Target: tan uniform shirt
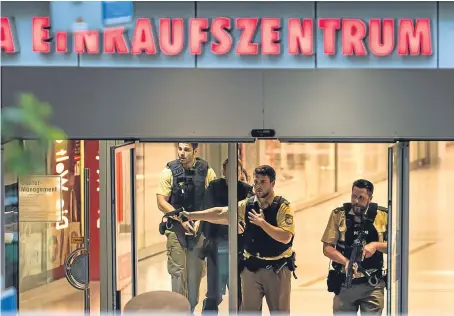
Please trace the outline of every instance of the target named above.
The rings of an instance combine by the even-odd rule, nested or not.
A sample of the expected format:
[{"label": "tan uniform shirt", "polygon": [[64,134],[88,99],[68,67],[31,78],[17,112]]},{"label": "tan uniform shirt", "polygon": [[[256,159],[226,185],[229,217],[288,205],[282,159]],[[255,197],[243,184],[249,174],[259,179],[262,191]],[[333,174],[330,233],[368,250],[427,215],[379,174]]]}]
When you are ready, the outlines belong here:
[{"label": "tan uniform shirt", "polygon": [[[325,243],[330,244],[335,247],[339,241],[345,242],[345,236],[347,228],[346,220],[346,216],[345,212],[337,209],[331,212],[325,231],[322,237],[321,241]],[[374,226],[377,230],[379,239],[378,242],[383,242],[386,240],[388,219],[388,215],[385,211],[377,210],[377,214],[374,221]],[[354,215],[353,210],[350,210],[349,214]]]},{"label": "tan uniform shirt", "polygon": [[[328,221],[326,228],[321,240],[323,242],[336,246],[339,240],[343,242],[345,241],[345,235],[347,227],[346,222],[346,216],[344,212],[337,210],[333,210]],[[387,228],[388,220],[388,216],[386,212],[377,209],[377,214],[374,221],[374,225],[378,233],[379,238],[378,242],[384,242],[386,239]],[[353,211],[350,209],[350,214],[354,215]]]}]

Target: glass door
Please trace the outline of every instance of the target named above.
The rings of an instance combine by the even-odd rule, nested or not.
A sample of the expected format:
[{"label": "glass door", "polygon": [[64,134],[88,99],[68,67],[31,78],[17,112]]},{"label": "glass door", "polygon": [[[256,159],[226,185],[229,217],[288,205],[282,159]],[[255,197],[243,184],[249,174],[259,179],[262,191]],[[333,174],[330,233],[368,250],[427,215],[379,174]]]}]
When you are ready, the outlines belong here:
[{"label": "glass door", "polygon": [[135,180],[136,158],[135,143],[130,143],[117,146],[111,148],[111,172],[112,220],[112,264],[115,277],[113,281],[114,305],[115,309],[120,311],[130,299],[136,295],[137,291],[137,257],[136,236],[135,207],[136,195]]},{"label": "glass door", "polygon": [[409,146],[408,142],[399,142],[388,149],[388,221],[388,244],[387,267],[388,277],[387,288],[387,315],[396,315],[407,314],[408,308],[408,285],[409,233],[408,225],[409,221],[408,215],[409,209]]},{"label": "glass door", "polygon": [[228,243],[229,247],[228,249],[229,259],[229,269],[228,273],[229,277],[228,284],[229,295],[228,297],[229,313],[234,315],[238,314],[239,301],[238,296],[239,286],[242,286],[239,283],[238,258],[238,214],[237,216],[238,208],[238,184],[237,186],[238,178],[238,143],[228,143],[228,154],[229,166],[227,171],[228,183],[228,197],[229,219]]}]

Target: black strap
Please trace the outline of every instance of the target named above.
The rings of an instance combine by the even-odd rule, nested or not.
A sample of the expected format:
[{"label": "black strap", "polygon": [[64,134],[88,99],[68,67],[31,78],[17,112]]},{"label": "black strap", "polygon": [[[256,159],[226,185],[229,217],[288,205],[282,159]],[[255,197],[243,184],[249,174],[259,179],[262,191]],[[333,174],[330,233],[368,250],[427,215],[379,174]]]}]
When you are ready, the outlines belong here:
[{"label": "black strap", "polygon": [[197,157],[196,160],[195,169],[197,169],[202,176],[206,177],[208,172],[209,166],[207,162]]},{"label": "black strap", "polygon": [[247,197],[252,197],[254,194],[253,188],[251,185],[248,190]]},{"label": "black strap", "polygon": [[171,171],[174,178],[175,179],[179,176],[183,174],[184,174],[184,169],[181,164],[178,160],[175,160],[168,163],[167,162],[167,166]]},{"label": "black strap", "polygon": [[254,201],[255,197],[256,196],[252,196],[248,198],[246,206],[246,213],[252,210],[253,208],[254,210],[255,203]]},{"label": "black strap", "polygon": [[366,214],[366,219],[372,222],[373,223],[377,214],[378,208],[378,204],[376,203],[370,203]]},{"label": "black strap", "polygon": [[271,206],[272,210],[274,208],[280,209],[279,208],[282,203],[282,199],[284,199],[280,196],[276,196],[273,200],[273,202],[272,202]]},{"label": "black strap", "polygon": [[[249,197],[247,201],[246,208],[246,212],[253,210],[251,209],[259,208],[259,206],[258,201],[254,201],[255,199],[255,195],[254,195],[250,197]],[[271,202],[270,208],[275,208],[275,207],[279,209],[283,202],[284,203],[286,200],[281,196],[275,196],[272,203]]]},{"label": "black strap", "polygon": [[[172,172],[173,177],[177,177],[181,175],[185,172],[183,167],[179,161],[175,160],[168,163],[167,162],[167,166]],[[202,176],[207,176],[209,166],[207,162],[197,157],[196,162],[194,168],[197,169]]]}]

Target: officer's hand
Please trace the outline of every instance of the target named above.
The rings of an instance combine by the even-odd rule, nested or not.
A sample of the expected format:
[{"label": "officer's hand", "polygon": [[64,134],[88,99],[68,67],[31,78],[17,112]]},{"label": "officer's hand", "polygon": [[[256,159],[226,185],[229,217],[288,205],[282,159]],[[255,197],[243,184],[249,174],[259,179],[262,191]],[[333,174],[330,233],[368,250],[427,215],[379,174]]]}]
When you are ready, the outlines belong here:
[{"label": "officer's hand", "polygon": [[248,217],[251,223],[256,225],[259,226],[263,225],[265,222],[265,218],[262,210],[261,209],[259,214],[255,210],[251,210],[253,211],[249,212]]},{"label": "officer's hand", "polygon": [[183,222],[182,225],[188,233],[194,234],[196,232],[194,227],[190,221],[185,221],[187,222]]},{"label": "officer's hand", "polygon": [[374,255],[374,254],[377,250],[376,244],[373,242],[364,246],[363,250],[362,259],[363,261],[365,258],[369,258]]},{"label": "officer's hand", "polygon": [[194,232],[198,232],[200,225],[200,221],[196,221],[196,223],[195,221],[193,226],[194,228]]},{"label": "officer's hand", "polygon": [[[352,267],[353,278],[355,278],[359,277],[359,275],[358,270],[357,272],[358,267],[357,263],[354,263]],[[347,263],[345,265],[345,272],[347,275],[348,264],[349,266],[349,260],[347,260]]]},{"label": "officer's hand", "polygon": [[178,217],[180,222],[184,221],[182,220],[186,218],[187,220],[189,217],[189,212],[185,211],[183,211],[179,213],[179,217]]}]

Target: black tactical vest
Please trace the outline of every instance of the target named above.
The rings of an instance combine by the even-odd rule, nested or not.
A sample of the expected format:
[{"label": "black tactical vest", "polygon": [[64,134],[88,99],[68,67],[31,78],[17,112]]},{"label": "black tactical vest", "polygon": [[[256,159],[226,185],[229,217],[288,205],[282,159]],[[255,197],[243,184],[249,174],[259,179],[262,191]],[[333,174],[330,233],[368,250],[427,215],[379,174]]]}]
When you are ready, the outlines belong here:
[{"label": "black tactical vest", "polygon": [[207,162],[200,158],[196,158],[196,162],[193,168],[187,169],[183,168],[179,160],[175,160],[168,163],[167,166],[172,171],[173,179],[172,190],[169,202],[174,208],[184,207],[188,211],[195,211],[199,210],[202,202],[205,191],[205,184],[209,166]]},{"label": "black tactical vest", "polygon": [[[257,212],[259,212],[259,207],[258,202],[254,202],[254,195],[248,199],[246,206],[245,217],[246,226],[244,233],[244,247],[247,252],[253,256],[266,257],[274,257],[278,256],[291,247],[293,243],[293,236],[289,243],[285,244],[275,240],[262,229],[256,225],[250,223],[248,216],[248,213],[254,209]],[[289,202],[282,197],[276,196],[270,206],[262,211],[266,221],[273,226],[277,226],[277,214],[282,203],[287,203]]]},{"label": "black tactical vest", "polygon": [[[365,233],[365,244],[379,241],[378,233],[374,225],[374,223],[378,208],[382,210],[387,210],[374,203],[370,203],[367,213],[362,218],[362,222],[356,223],[355,220],[355,215],[349,214],[352,206],[351,203],[344,203],[342,207],[338,208],[338,211],[345,212],[346,220],[345,242],[339,241],[336,246],[336,249],[342,253],[346,258],[350,258],[352,247],[351,247],[358,233],[362,229]],[[383,267],[383,253],[376,251],[372,257],[366,258],[362,261],[362,265],[366,270],[373,269],[381,270]]]}]

